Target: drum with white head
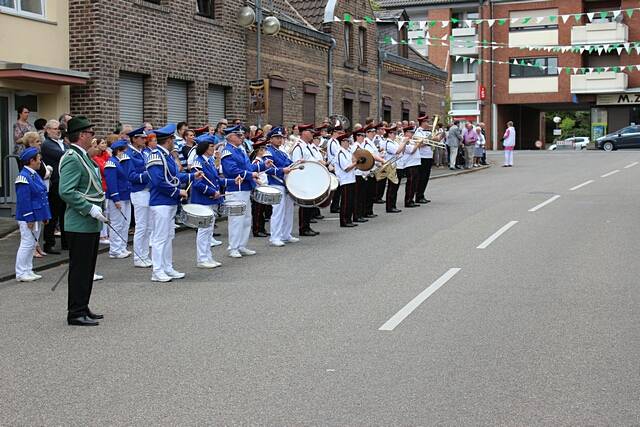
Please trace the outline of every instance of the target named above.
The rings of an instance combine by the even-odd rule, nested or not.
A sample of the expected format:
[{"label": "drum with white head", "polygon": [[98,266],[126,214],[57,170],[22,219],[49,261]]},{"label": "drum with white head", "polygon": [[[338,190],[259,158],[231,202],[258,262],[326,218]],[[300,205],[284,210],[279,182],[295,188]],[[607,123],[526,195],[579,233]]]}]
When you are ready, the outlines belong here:
[{"label": "drum with white head", "polygon": [[305,207],[314,207],[318,206],[325,201],[331,190],[331,175],[325,166],[319,163],[311,161],[307,161],[299,168],[292,170],[286,177],[285,181],[287,190],[296,204]]},{"label": "drum with white head", "polygon": [[210,226],[215,214],[213,210],[208,206],[196,204],[186,204],[181,206],[181,210],[177,215],[177,221],[189,227],[196,228],[206,228]]}]

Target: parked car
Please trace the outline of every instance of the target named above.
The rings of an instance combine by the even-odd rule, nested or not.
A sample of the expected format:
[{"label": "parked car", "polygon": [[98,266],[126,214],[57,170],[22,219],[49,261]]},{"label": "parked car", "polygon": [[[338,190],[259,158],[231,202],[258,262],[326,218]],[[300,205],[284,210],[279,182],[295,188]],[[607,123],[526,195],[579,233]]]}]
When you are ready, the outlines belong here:
[{"label": "parked car", "polygon": [[[565,139],[562,143],[568,145],[573,145],[574,150],[579,150],[586,149],[590,141],[589,137],[572,137]],[[551,144],[548,149],[552,151],[557,149],[557,144]]]},{"label": "parked car", "polygon": [[596,148],[606,151],[610,151],[627,148],[640,148],[640,126],[636,125],[632,125],[621,129],[617,131],[596,139]]}]

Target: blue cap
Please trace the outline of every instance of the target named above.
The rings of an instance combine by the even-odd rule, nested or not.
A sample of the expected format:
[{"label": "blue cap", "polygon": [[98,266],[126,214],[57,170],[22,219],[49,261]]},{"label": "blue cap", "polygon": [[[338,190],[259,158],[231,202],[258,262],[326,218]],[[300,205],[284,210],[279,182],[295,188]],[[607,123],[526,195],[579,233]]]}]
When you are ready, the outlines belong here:
[{"label": "blue cap", "polygon": [[111,149],[114,150],[125,147],[128,147],[128,142],[125,140],[121,139],[116,141],[111,145]]},{"label": "blue cap", "polygon": [[273,137],[284,137],[284,129],[281,127],[275,127],[267,134],[267,138],[269,139]]},{"label": "blue cap", "polygon": [[156,135],[156,137],[158,140],[167,138],[174,135],[176,130],[176,124],[167,124],[166,126],[159,129],[153,130],[152,133]]},{"label": "blue cap", "polygon": [[20,156],[20,159],[23,163],[27,163],[39,153],[38,149],[34,147],[30,147],[26,149],[25,149]]},{"label": "blue cap", "polygon": [[195,138],[196,143],[198,144],[205,143],[212,144],[216,144],[216,140],[215,136],[208,133],[205,133]]},{"label": "blue cap", "polygon": [[226,136],[231,134],[233,134],[231,133],[244,135],[245,134],[247,130],[244,126],[240,125],[235,125],[237,126],[228,127],[224,129],[224,135]]},{"label": "blue cap", "polygon": [[127,136],[131,138],[141,136],[146,136],[147,134],[145,131],[145,126],[141,127],[128,133],[127,132]]}]

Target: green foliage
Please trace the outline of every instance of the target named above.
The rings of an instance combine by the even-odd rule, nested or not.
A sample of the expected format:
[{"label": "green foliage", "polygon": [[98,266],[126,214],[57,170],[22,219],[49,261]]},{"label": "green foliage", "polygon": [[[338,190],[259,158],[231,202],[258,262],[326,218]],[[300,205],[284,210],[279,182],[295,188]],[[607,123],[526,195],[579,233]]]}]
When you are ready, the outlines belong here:
[{"label": "green foliage", "polygon": [[562,131],[561,139],[577,136],[585,136],[589,137],[591,134],[591,114],[589,110],[582,110],[578,111],[565,111],[547,112],[545,115],[545,120],[547,124],[546,141],[552,141],[559,138],[553,136],[552,132],[555,127],[555,123],[553,123],[553,118],[556,116],[560,117],[562,120],[559,126]]},{"label": "green foliage", "polygon": [[378,11],[382,10],[381,6],[379,4],[376,0],[370,0],[370,4],[372,8],[373,11]]}]

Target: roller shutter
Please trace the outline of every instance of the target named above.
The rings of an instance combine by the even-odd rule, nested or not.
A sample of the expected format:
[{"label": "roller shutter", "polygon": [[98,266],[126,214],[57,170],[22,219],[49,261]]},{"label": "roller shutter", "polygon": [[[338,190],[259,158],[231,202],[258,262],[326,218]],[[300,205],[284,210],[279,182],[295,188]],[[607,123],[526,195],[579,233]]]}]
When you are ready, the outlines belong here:
[{"label": "roller shutter", "polygon": [[210,85],[208,91],[208,123],[213,125],[217,124],[220,120],[225,117],[226,110],[225,105],[225,88],[222,86]]},{"label": "roller shutter", "polygon": [[176,123],[187,120],[187,82],[173,79],[169,79],[167,83],[167,117],[168,123]]},{"label": "roller shutter", "polygon": [[134,127],[140,126],[144,119],[144,76],[132,73],[122,72],[120,74],[119,101],[119,119],[122,124],[128,124]]}]

